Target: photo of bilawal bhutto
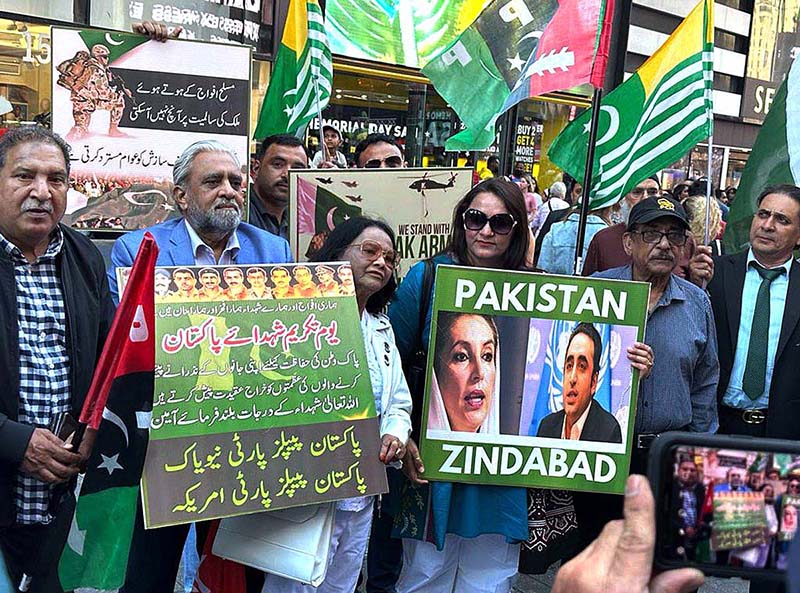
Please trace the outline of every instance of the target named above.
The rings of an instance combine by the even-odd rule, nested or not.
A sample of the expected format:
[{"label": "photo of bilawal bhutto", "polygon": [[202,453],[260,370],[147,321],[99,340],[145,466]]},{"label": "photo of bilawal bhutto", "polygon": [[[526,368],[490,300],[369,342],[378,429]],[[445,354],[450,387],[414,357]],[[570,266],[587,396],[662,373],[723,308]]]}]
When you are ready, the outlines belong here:
[{"label": "photo of bilawal bhutto", "polygon": [[593,398],[597,389],[602,343],[599,332],[591,323],[579,323],[570,334],[564,363],[562,400],[563,409],[545,416],[541,421],[536,436],[574,440],[622,443],[621,424]]}]

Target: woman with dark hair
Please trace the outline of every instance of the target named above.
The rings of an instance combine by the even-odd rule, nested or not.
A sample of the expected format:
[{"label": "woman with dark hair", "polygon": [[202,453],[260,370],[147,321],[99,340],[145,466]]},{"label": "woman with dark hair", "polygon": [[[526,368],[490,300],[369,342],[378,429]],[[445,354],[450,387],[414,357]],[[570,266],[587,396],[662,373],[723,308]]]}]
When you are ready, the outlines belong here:
[{"label": "woman with dark hair", "polygon": [[[350,261],[367,357],[367,363],[377,412],[380,418],[381,448],[379,455],[381,461],[386,465],[401,460],[411,429],[411,399],[389,319],[381,312],[393,295],[397,286],[394,276],[399,257],[394,248],[394,232],[382,221],[357,216],[337,225],[312,260],[317,262]],[[357,584],[370,531],[373,507],[373,497],[357,497],[337,502],[333,538],[327,573],[324,581],[316,588],[272,574],[267,574],[262,591],[268,593],[352,592]]]},{"label": "woman with dark hair", "polygon": [[689,197],[689,192],[690,184],[682,182],[675,185],[672,189],[672,198],[682,204],[684,200]]},{"label": "woman with dark hair", "polygon": [[[425,481],[419,450],[410,438],[403,468],[410,481],[403,489],[395,534],[403,538],[403,567],[396,590],[400,593],[423,591],[432,593],[460,591],[502,593],[509,591],[518,569],[520,542],[528,541],[527,489],[522,488]],[[432,258],[433,266],[443,264],[511,270],[526,270],[525,260],[531,238],[528,228],[524,199],[518,185],[495,177],[478,184],[459,201],[454,210],[449,243],[445,251]],[[409,359],[420,343],[427,351],[431,320],[431,307],[421,311],[423,301],[432,302],[432,295],[422,295],[426,266],[424,261],[410,268],[388,310],[396,335],[398,347],[404,359]],[[558,509],[541,507],[543,514],[549,511],[567,533],[575,523],[571,508],[568,500]],[[536,553],[545,558],[547,542]],[[414,406],[422,406],[422,401],[414,401]]]}]

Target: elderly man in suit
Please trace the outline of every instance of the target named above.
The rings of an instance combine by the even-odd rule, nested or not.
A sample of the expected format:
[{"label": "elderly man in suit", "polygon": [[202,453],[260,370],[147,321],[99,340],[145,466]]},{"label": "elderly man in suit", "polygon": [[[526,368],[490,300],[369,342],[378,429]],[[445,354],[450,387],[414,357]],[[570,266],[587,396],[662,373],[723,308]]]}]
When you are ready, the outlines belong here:
[{"label": "elderly man in suit", "polygon": [[750,231],[750,248],[737,254],[721,256],[715,262],[716,271],[708,289],[713,309],[719,346],[720,378],[717,393],[719,405],[720,433],[792,439],[800,438],[800,425],[797,421],[800,404],[797,388],[800,382],[800,267],[793,257],[793,250],[800,246],[800,188],[792,185],[768,186],[758,197]]},{"label": "elderly man in suit", "polygon": [[599,333],[591,323],[579,323],[570,335],[564,364],[562,401],[564,408],[543,418],[536,434],[541,437],[561,438],[575,440],[622,443],[621,427],[614,416],[602,408],[594,399],[599,375],[602,344]]},{"label": "elderly man in suit", "polygon": [[[173,170],[173,196],[183,216],[146,229],[125,234],[115,242],[111,255],[112,265],[108,271],[109,284],[115,301],[119,299],[115,268],[131,266],[146,230],[153,235],[159,247],[157,266],[201,266],[282,263],[291,261],[289,245],[284,239],[242,222],[241,216],[244,205],[243,188],[244,181],[237,155],[222,143],[206,139],[190,145],[176,161]],[[140,505],[137,515],[125,584],[122,591],[126,593],[148,593],[173,590],[182,551],[189,527],[184,525],[144,531]],[[198,523],[198,539],[201,548],[205,529]]]}]

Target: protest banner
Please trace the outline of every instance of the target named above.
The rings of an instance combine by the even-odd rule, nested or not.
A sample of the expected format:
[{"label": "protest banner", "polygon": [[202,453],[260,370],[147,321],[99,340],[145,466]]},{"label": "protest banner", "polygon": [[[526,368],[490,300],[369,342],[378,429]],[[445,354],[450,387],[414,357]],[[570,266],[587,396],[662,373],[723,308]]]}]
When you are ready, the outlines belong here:
[{"label": "protest banner", "polygon": [[296,260],[304,260],[321,247],[331,230],[342,221],[355,216],[372,216],[386,221],[396,234],[396,248],[401,258],[400,277],[404,276],[413,264],[443,250],[449,236],[453,210],[456,204],[472,187],[472,171],[467,168],[437,168],[419,169],[393,168],[395,169],[290,171],[290,244]]},{"label": "protest banner", "polygon": [[[378,458],[380,447],[378,423],[349,263],[157,268],[155,272],[155,388],[149,442],[142,482],[145,524],[148,528],[278,509],[387,492],[385,468]],[[121,269],[118,274],[122,287],[126,276]]]},{"label": "protest banner", "polygon": [[760,492],[714,492],[713,505],[714,516],[711,534],[711,549],[715,551],[747,548],[767,543],[769,536],[769,531],[765,507],[764,494]]},{"label": "protest banner", "polygon": [[778,537],[779,541],[792,541],[797,530],[798,516],[798,508],[800,508],[800,496],[784,494],[781,501],[781,512],[779,532]]},{"label": "protest banner", "polygon": [[68,29],[52,27],[52,116],[53,130],[64,138],[71,146],[70,186],[65,223],[77,228],[93,230],[125,230],[145,228],[178,214],[172,195],[172,168],[178,156],[191,144],[199,140],[217,140],[232,149],[244,167],[249,160],[249,108],[251,48],[247,47],[176,40],[160,43],[139,35],[93,29]]},{"label": "protest banner", "polygon": [[[624,352],[635,341],[643,341],[649,286],[643,283],[438,265],[436,274],[421,445],[427,479],[483,484],[553,488],[622,494],[629,466],[639,375],[630,365]],[[580,440],[562,438],[562,434],[573,435],[574,425],[580,426]]]}]

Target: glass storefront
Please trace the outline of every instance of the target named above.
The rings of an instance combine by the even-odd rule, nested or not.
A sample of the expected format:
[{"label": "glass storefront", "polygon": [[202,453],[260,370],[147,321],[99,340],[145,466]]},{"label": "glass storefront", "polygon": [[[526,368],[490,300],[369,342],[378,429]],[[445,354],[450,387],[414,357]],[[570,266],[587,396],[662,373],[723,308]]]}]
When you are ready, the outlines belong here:
[{"label": "glass storefront", "polygon": [[[737,187],[750,152],[748,149],[723,146],[714,146],[712,153],[712,181],[715,186],[723,190],[728,187]],[[661,172],[662,187],[667,190],[688,179],[703,178],[707,176],[708,156],[708,145],[699,144],[693,148],[691,152],[670,167]]]},{"label": "glass storefront", "polygon": [[36,122],[49,126],[50,118],[51,76],[50,26],[15,20],[0,19],[0,111],[3,125],[7,127]]}]

